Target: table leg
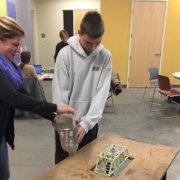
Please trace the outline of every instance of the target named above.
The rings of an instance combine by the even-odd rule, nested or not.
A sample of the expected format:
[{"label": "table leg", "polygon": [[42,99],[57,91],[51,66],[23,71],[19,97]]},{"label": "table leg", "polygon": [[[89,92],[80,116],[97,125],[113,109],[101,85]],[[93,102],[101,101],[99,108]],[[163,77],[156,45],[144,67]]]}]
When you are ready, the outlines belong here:
[{"label": "table leg", "polygon": [[167,172],[166,172],[163,177],[162,180],[166,180],[166,178]]}]

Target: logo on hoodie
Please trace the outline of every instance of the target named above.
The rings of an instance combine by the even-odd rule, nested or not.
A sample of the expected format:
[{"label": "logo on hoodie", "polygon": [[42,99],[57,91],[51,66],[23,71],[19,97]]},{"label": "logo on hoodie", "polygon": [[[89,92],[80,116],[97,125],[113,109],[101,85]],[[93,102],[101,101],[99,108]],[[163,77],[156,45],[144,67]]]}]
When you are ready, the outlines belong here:
[{"label": "logo on hoodie", "polygon": [[100,67],[92,67],[92,71],[99,71]]}]

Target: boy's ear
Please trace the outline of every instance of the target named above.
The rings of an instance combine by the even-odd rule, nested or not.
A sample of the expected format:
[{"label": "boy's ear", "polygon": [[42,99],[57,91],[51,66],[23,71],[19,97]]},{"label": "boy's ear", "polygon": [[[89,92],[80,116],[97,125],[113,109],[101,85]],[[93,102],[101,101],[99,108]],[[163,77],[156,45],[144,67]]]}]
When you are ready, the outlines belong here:
[{"label": "boy's ear", "polygon": [[78,34],[81,35],[82,35],[81,30],[78,30]]}]

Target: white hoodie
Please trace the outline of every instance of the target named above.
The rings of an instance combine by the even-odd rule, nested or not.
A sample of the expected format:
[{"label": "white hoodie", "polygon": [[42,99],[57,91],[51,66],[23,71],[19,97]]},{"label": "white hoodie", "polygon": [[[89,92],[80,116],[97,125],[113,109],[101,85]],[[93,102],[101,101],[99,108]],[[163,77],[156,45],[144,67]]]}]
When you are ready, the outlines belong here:
[{"label": "white hoodie", "polygon": [[94,127],[95,124],[101,119],[105,104],[108,96],[110,85],[112,65],[111,58],[111,53],[100,44],[91,54],[87,56],[85,52],[81,46],[79,42],[79,36],[74,36],[68,39],[68,43],[69,45],[63,48],[59,53],[57,57],[53,79],[52,88],[53,102],[59,104],[65,103],[71,105],[75,110],[75,115],[78,120],[80,120],[80,124],[85,130],[87,132]]}]

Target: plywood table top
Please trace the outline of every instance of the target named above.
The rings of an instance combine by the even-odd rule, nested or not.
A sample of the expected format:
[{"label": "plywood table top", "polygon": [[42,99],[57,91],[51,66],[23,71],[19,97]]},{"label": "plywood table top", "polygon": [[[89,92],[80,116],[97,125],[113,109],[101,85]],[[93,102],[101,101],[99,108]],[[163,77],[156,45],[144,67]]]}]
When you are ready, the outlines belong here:
[{"label": "plywood table top", "polygon": [[[121,136],[113,134],[102,134],[94,141],[90,143],[70,157],[66,158],[66,159],[50,169],[35,178],[37,180],[98,180],[109,179],[126,180],[160,180],[165,174],[179,151],[176,148],[160,145],[149,144],[121,137]],[[116,144],[122,146],[126,146],[129,154],[133,159],[127,166],[127,167],[115,176],[111,177],[104,176],[96,173],[92,171],[92,170],[96,163],[98,154],[112,144]]]}]

